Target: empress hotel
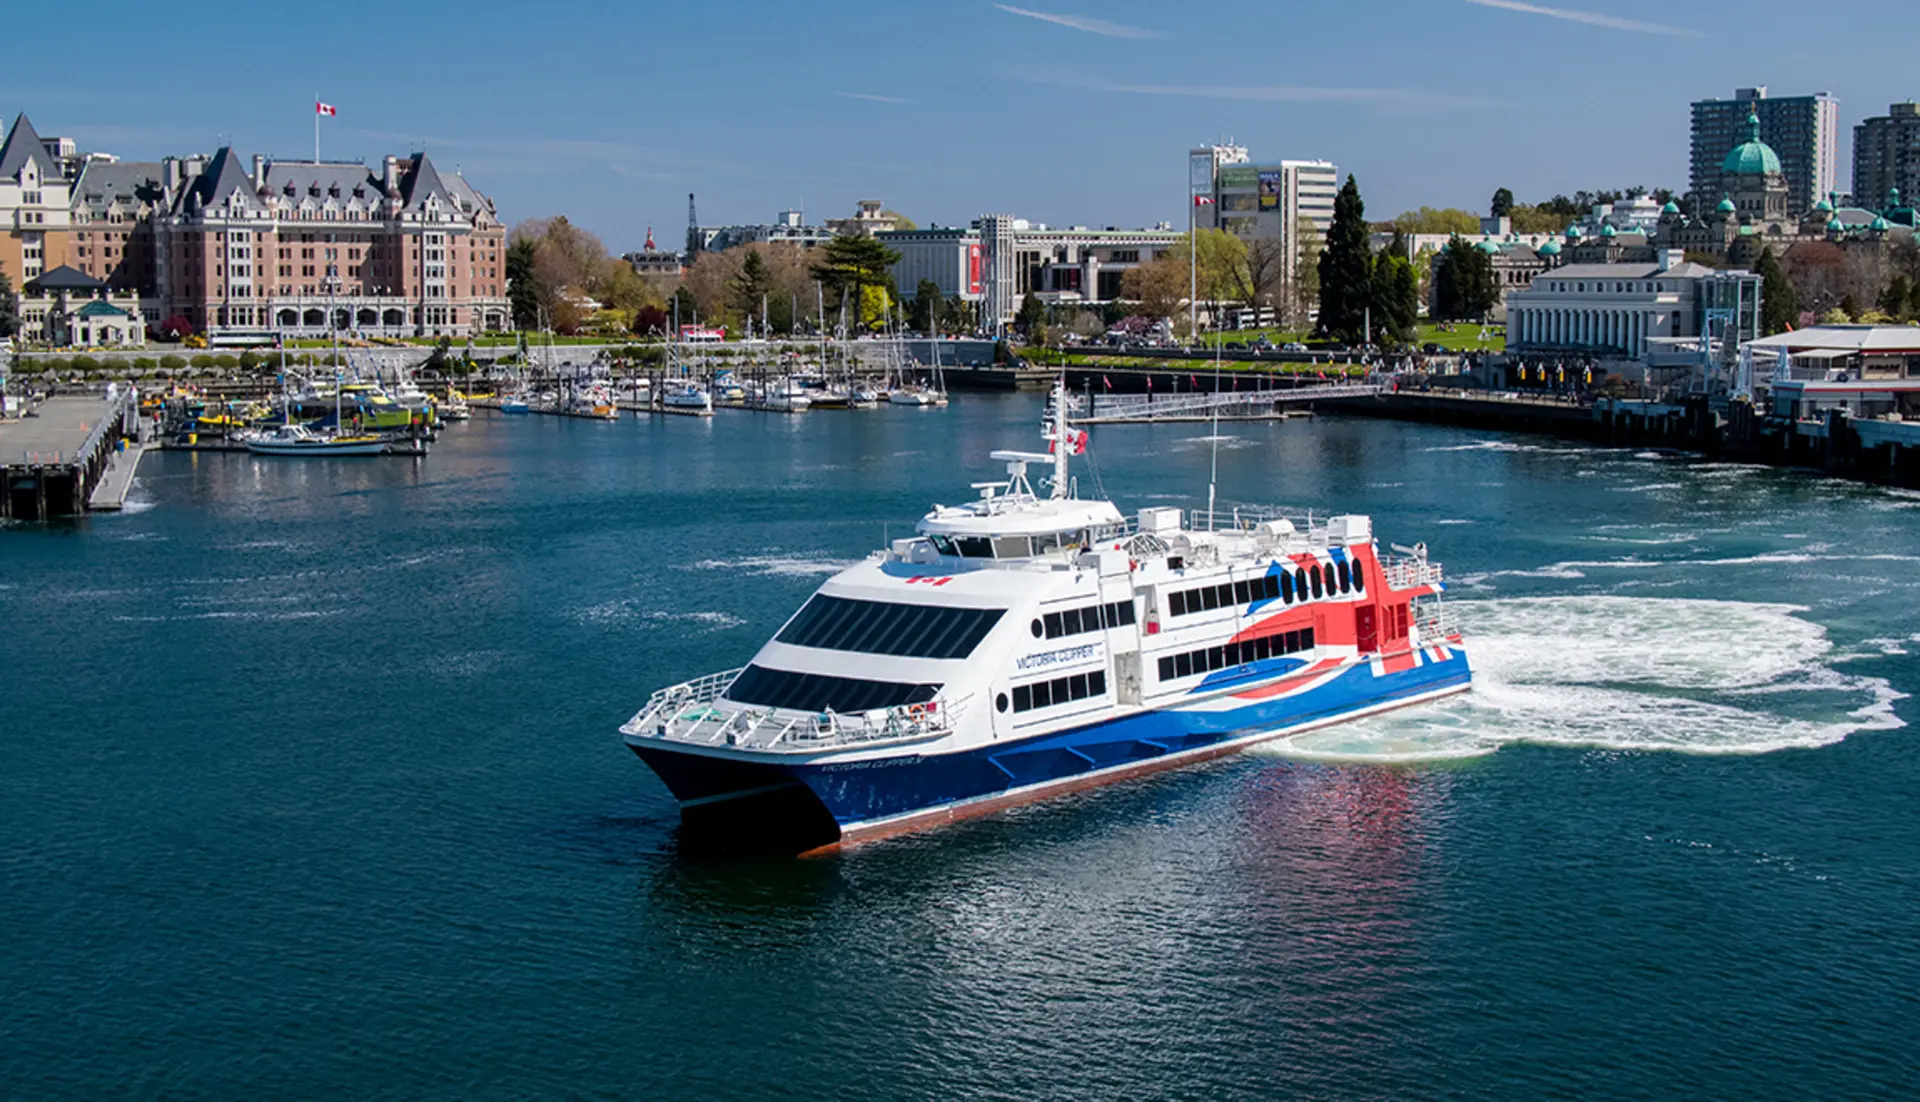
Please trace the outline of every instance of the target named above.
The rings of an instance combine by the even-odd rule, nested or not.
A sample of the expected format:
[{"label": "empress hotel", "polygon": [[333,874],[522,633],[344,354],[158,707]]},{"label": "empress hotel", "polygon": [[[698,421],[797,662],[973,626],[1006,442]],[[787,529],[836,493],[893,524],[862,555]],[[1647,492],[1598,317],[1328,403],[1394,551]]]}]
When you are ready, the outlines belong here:
[{"label": "empress hotel", "polygon": [[426,155],[387,156],[376,170],[356,162],[274,161],[255,154],[246,165],[231,149],[155,162],[125,162],[103,154],[79,154],[68,138],[43,139],[21,114],[0,145],[0,266],[17,293],[64,266],[102,283],[100,298],[136,307],[155,333],[177,317],[211,337],[276,332],[285,336],[323,336],[331,329],[367,336],[462,336],[511,326],[505,290],[505,233],[492,202],[456,174],[441,174]]}]

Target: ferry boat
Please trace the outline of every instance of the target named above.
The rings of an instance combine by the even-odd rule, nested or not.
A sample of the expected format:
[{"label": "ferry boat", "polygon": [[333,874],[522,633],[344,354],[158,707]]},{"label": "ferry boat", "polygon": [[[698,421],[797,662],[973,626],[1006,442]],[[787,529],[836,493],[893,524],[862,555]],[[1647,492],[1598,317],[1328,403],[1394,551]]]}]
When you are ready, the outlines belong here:
[{"label": "ferry boat", "polygon": [[[935,505],[915,533],[828,579],[744,667],[660,689],[621,730],[626,744],[666,783],[688,820],[816,847],[922,827],[1077,788],[1200,761],[1271,739],[1468,690],[1473,679],[1460,632],[1442,600],[1442,573],[1421,544],[1383,556],[1366,515],[1294,520],[1268,510],[1143,508],[1129,518],[1111,501],[1076,498],[1067,457],[1085,447],[1086,433],[1071,428],[1058,390],[1045,454],[997,450],[1006,479],[975,484],[979,499],[957,506]],[[1051,464],[1051,483],[1036,491],[1027,471]]]}]

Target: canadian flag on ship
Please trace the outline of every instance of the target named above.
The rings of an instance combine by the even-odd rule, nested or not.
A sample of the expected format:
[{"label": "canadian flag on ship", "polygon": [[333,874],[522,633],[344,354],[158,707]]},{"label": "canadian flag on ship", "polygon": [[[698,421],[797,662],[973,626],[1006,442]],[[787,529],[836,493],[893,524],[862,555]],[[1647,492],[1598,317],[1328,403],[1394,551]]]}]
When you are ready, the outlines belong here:
[{"label": "canadian flag on ship", "polygon": [[337,111],[334,106],[323,102],[316,101],[315,106],[315,111],[317,115],[322,115],[332,117],[337,116]]},{"label": "canadian flag on ship", "polygon": [[[1088,433],[1084,430],[1076,430],[1070,428],[1066,430],[1064,440],[1069,450],[1068,454],[1075,455],[1084,454],[1088,441]],[[1059,439],[1053,439],[1050,444],[1050,452],[1057,454],[1060,444]]]}]

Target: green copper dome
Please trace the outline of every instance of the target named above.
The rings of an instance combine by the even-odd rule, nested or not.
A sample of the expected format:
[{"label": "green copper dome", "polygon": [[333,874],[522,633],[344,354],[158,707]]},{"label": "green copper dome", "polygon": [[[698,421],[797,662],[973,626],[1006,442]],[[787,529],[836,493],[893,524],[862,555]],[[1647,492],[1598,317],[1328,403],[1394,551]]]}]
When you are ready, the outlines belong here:
[{"label": "green copper dome", "polygon": [[1778,174],[1782,171],[1779,159],[1775,152],[1759,139],[1759,121],[1756,115],[1750,114],[1747,125],[1747,140],[1730,151],[1723,162],[1722,174],[1754,175],[1765,174]]},{"label": "green copper dome", "polygon": [[1565,236],[1570,240],[1578,240],[1584,236],[1583,232],[1578,224],[1573,224],[1568,227]]},{"label": "green copper dome", "polygon": [[1826,227],[1827,232],[1836,234],[1844,232],[1845,228],[1845,224],[1836,216],[1827,222]]},{"label": "green copper dome", "polygon": [[1603,237],[1611,238],[1617,236],[1617,229],[1610,223],[1604,224],[1600,232]]},{"label": "green copper dome", "polygon": [[1870,230],[1877,232],[1886,232],[1889,228],[1889,222],[1883,217],[1876,217],[1870,225]]},{"label": "green copper dome", "polygon": [[1501,250],[1497,243],[1490,241],[1483,241],[1476,246],[1479,250],[1489,254],[1498,254]]},{"label": "green copper dome", "polygon": [[1561,251],[1561,246],[1557,241],[1549,240],[1542,245],[1537,251],[1540,255],[1558,255]]},{"label": "green copper dome", "polygon": [[1818,202],[1814,208],[1815,212],[1830,213],[1834,210],[1833,204],[1828,200],[1824,198]]},{"label": "green copper dome", "polygon": [[1680,213],[1680,209],[1675,201],[1669,200],[1662,208],[1662,214],[1676,214]]},{"label": "green copper dome", "polygon": [[1736,211],[1735,205],[1729,197],[1723,197],[1722,201],[1717,205],[1717,210],[1722,213],[1732,213]]}]

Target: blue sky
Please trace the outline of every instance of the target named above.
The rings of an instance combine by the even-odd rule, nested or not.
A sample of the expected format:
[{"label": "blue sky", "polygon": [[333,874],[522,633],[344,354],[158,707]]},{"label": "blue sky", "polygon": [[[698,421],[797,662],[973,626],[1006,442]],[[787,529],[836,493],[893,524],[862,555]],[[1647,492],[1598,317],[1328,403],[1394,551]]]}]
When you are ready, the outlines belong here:
[{"label": "blue sky", "polygon": [[875,198],[921,222],[957,223],[993,209],[1056,224],[1137,225],[1184,220],[1183,152],[1196,143],[1232,137],[1262,159],[1327,157],[1357,176],[1375,218],[1421,204],[1479,209],[1504,184],[1523,201],[1582,187],[1685,186],[1687,103],[1762,82],[1779,95],[1828,90],[1841,99],[1843,181],[1853,122],[1920,94],[1910,10],[1885,0],[1854,0],[1829,34],[1819,11],[1771,0],[1553,0],[1348,0],[1335,4],[1063,0],[905,4],[826,0],[791,6],[710,0],[692,4],[411,0],[404,5],[346,2],[303,8],[214,3],[156,20],[149,5],[95,3],[84,23],[129,31],[76,36],[70,10],[38,4],[9,14],[10,62],[0,74],[0,111],[27,110],[39,129],[135,159],[233,144],[243,155],[311,156],[313,94],[339,107],[323,133],[324,155],[367,159],[422,148],[496,198],[507,221],[564,212],[621,250],[638,246],[649,222],[664,246],[682,240],[687,192],[698,192],[702,222],[766,221],[778,208],[803,206],[810,221],[850,213],[856,199]]}]

